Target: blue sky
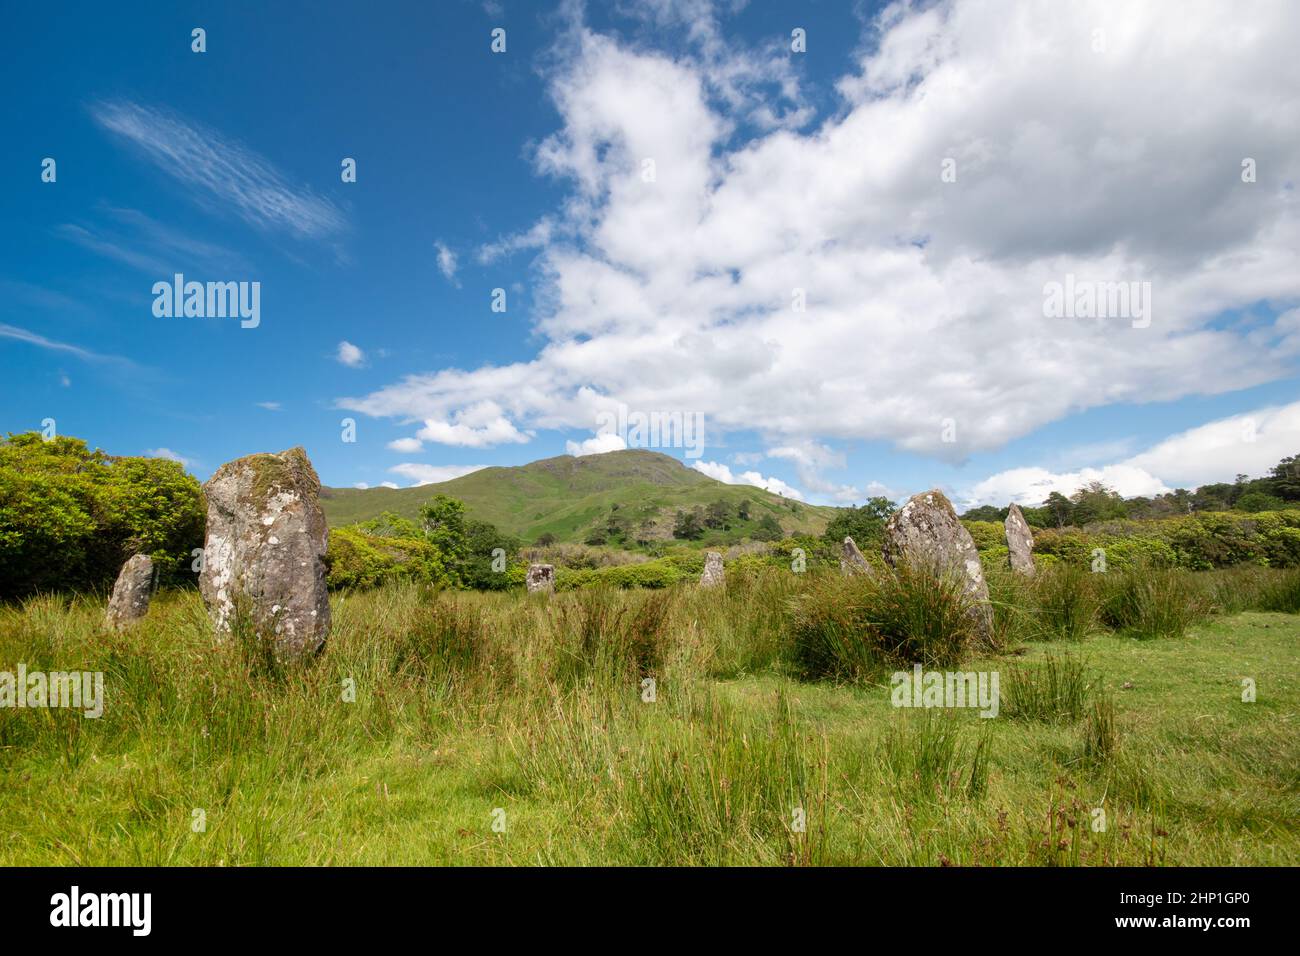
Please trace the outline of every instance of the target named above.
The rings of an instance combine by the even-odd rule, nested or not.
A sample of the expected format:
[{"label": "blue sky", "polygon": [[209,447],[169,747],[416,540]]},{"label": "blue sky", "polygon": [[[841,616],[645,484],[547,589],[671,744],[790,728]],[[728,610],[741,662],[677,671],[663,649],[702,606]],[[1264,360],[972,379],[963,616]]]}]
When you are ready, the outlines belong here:
[{"label": "blue sky", "polygon": [[[1300,74],[1284,40],[1298,34],[1296,10],[1262,4],[1184,13],[1173,7],[1080,3],[1049,10],[1008,3],[981,17],[968,4],[868,5],[680,0],[586,5],[451,1],[437,3],[163,4],[122,9],[25,5],[6,14],[0,254],[0,431],[56,427],[114,453],[180,456],[199,478],[240,455],[304,444],[325,484],[415,484],[481,466],[619,446],[624,436],[597,434],[602,410],[702,415],[707,443],[699,458],[663,448],[709,474],[834,504],[943,487],[963,503],[1031,501],[1097,476],[1132,495],[1257,473],[1300,448],[1297,175]],[[189,280],[260,283],[260,321],[154,314],[154,284],[180,272]],[[1064,278],[1151,284],[1151,319],[1046,317],[1043,284]],[[357,182],[340,179],[344,157],[357,160]],[[191,50],[193,28],[206,30],[206,52]],[[806,31],[806,53],[791,50],[793,29]],[[495,28],[505,29],[505,53],[490,49]],[[505,290],[506,312],[492,311],[493,289]],[[57,162],[54,182],[41,180],[45,157]]]}]

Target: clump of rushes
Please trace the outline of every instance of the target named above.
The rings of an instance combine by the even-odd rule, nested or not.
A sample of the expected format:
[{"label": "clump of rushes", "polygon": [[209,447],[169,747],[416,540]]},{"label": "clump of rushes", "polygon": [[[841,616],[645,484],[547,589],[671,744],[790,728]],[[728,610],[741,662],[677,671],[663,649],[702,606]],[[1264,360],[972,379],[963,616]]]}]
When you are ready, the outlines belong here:
[{"label": "clump of rushes", "polygon": [[1094,574],[1088,569],[1075,565],[1062,563],[1044,569],[1036,576],[1034,586],[1034,610],[1039,640],[1063,640],[1078,641],[1083,639],[1095,628],[1098,606]]},{"label": "clump of rushes", "polygon": [[882,668],[914,663],[943,668],[959,661],[977,638],[977,622],[961,578],[905,565],[869,576],[818,577],[795,604],[791,622],[792,654],[796,668],[806,677],[860,680],[878,673]]},{"label": "clump of rushes", "polygon": [[1092,683],[1082,662],[1069,654],[1057,655],[1048,653],[1039,661],[1014,666],[1004,671],[1001,687],[1001,713],[1009,718],[1052,722],[1066,720],[1076,720],[1083,715],[1093,689]]},{"label": "clump of rushes", "polygon": [[1118,735],[1116,727],[1113,698],[1109,693],[1096,695],[1087,712],[1087,719],[1083,728],[1083,746],[1085,759],[1092,763],[1103,763],[1110,760],[1116,753],[1118,746]]},{"label": "clump of rushes", "polygon": [[1204,619],[1211,603],[1187,573],[1175,570],[1148,567],[1105,576],[1099,612],[1100,620],[1107,626],[1140,638],[1182,638],[1190,625]]}]

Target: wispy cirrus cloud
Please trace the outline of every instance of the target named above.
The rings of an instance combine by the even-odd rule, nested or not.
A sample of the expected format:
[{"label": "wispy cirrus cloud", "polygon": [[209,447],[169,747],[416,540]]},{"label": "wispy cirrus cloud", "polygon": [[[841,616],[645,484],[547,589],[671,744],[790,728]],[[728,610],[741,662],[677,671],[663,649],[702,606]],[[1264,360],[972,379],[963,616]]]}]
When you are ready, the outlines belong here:
[{"label": "wispy cirrus cloud", "polygon": [[63,352],[90,363],[117,366],[124,369],[134,369],[139,367],[131,360],[121,356],[96,352],[79,346],[50,339],[32,331],[0,322],[0,338],[6,338],[23,342],[51,351]]},{"label": "wispy cirrus cloud", "polygon": [[303,187],[294,186],[267,159],[238,142],[172,113],[124,100],[100,102],[92,106],[92,116],[102,127],[134,144],[160,169],[201,193],[205,199],[230,207],[251,226],[262,230],[287,232],[299,238],[320,239],[341,232],[346,222],[336,205]]},{"label": "wispy cirrus cloud", "polygon": [[102,256],[154,276],[195,267],[211,270],[247,271],[250,267],[242,255],[219,245],[189,236],[152,218],[138,210],[101,205],[98,211],[103,214],[101,223],[66,223],[55,227],[54,234]]}]

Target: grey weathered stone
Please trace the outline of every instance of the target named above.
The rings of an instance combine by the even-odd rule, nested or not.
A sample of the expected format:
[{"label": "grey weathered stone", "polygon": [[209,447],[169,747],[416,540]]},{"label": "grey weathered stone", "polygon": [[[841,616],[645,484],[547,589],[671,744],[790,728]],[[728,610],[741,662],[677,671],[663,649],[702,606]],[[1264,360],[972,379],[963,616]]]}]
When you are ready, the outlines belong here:
[{"label": "grey weathered stone", "polygon": [[872,576],[873,572],[869,563],[862,554],[852,536],[846,536],[843,541],[840,563],[841,573],[848,575],[855,575],[859,574]]},{"label": "grey weathered stone", "polygon": [[207,531],[199,587],[217,631],[229,631],[237,615],[246,615],[254,632],[270,643],[278,661],[299,660],[320,651],[329,633],[331,618],[326,582],[328,530],[319,500],[320,482],[303,448],[299,447],[276,454],[254,454],[222,465],[203,487],[207,503]]},{"label": "grey weathered stone", "polygon": [[526,585],[528,593],[545,592],[553,592],[555,588],[555,573],[553,565],[547,564],[534,563],[529,565],[526,578]]},{"label": "grey weathered stone", "polygon": [[905,505],[888,520],[884,532],[883,557],[893,568],[903,563],[937,572],[961,575],[967,597],[972,601],[972,612],[981,636],[987,639],[991,633],[991,613],[988,590],[977,550],[969,533],[962,524],[948,499],[938,489],[911,496]]},{"label": "grey weathered stone", "polygon": [[705,555],[705,565],[699,582],[702,587],[710,587],[722,585],[725,579],[723,558],[719,552],[709,551]]},{"label": "grey weathered stone", "polygon": [[122,629],[144,617],[150,606],[153,588],[153,564],[149,555],[137,554],[124,563],[117,578],[107,607],[106,624],[115,629]]},{"label": "grey weathered stone", "polygon": [[1035,568],[1032,555],[1033,541],[1032,533],[1019,507],[1012,503],[1004,523],[1005,533],[1009,554],[1009,565],[1013,571],[1030,576],[1034,576]]}]

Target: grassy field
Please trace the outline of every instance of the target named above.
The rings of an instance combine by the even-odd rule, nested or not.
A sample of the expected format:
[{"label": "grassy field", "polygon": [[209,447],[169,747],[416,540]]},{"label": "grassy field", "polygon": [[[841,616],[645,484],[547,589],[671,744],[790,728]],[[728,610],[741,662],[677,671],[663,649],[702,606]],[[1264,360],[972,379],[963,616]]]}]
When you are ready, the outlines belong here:
[{"label": "grassy field", "polygon": [[[1154,865],[1300,863],[1300,616],[1230,609],[1192,624],[1183,636],[1146,640],[1100,628],[1002,627],[1001,652],[975,651],[961,669],[1000,672],[1003,713],[986,721],[971,710],[908,710],[891,707],[887,665],[845,684],[797,677],[791,607],[828,582],[778,571],[729,579],[725,590],[593,591],[530,598],[517,594],[435,593],[399,586],[334,598],[335,629],[325,654],[308,669],[284,673],[245,635],[215,646],[195,592],[164,592],[143,624],[121,636],[101,630],[102,601],[45,596],[0,611],[0,669],[104,670],[107,705],[98,721],[65,711],[0,709],[0,864],[625,864]],[[1027,615],[1058,615],[1050,592]],[[1257,701],[1242,702],[1242,678],[1255,680]],[[1218,579],[1202,589],[1242,593]]]},{"label": "grassy field", "polygon": [[376,517],[385,510],[415,520],[422,505],[438,493],[462,500],[470,517],[494,524],[500,530],[530,543],[548,532],[561,542],[581,542],[590,529],[603,525],[615,507],[635,532],[645,518],[656,522],[655,538],[671,540],[673,513],[724,500],[734,513],[744,501],[750,505],[749,519],[732,518],[729,529],[709,534],[711,543],[735,543],[752,533],[766,514],[774,517],[786,534],[822,534],[836,509],[792,501],[755,487],[726,484],[687,467],[673,457],[658,452],[636,449],[582,457],[565,455],[520,466],[487,468],[446,482],[410,488],[325,489],[321,501],[331,527],[336,527]]}]

